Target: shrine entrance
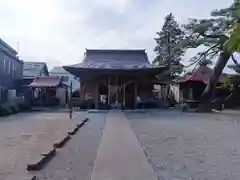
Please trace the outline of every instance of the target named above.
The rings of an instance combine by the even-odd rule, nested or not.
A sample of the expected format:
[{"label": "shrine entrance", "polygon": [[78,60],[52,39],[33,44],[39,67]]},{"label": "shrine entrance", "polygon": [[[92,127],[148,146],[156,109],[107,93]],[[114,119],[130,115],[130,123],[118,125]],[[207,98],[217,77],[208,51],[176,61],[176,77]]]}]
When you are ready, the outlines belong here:
[{"label": "shrine entrance", "polygon": [[[98,85],[99,97],[99,108],[122,109],[134,109],[136,104],[137,91],[134,89],[136,89],[136,85],[135,81],[128,81],[124,80],[124,78],[120,76],[109,76],[108,75],[107,80],[108,83],[101,83]],[[104,77],[100,82],[104,81]]]},{"label": "shrine entrance", "polygon": [[125,50],[119,49],[86,49],[82,62],[78,64],[63,67],[70,73],[80,78],[81,84],[80,101],[84,103],[87,101],[91,103],[95,109],[98,109],[105,106],[109,109],[136,109],[138,106],[138,101],[152,101],[153,99],[152,93],[153,87],[153,80],[155,80],[159,74],[163,73],[168,68],[164,66],[156,66],[150,63],[148,60],[147,54],[144,49],[129,49]]}]

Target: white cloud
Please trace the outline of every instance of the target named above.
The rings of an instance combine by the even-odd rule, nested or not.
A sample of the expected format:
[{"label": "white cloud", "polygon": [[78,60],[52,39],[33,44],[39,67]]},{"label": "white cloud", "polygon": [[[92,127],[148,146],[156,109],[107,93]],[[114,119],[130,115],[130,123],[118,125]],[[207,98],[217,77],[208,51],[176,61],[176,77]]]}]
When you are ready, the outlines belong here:
[{"label": "white cloud", "polygon": [[110,9],[118,13],[123,14],[128,10],[129,7],[130,9],[131,3],[132,0],[93,0],[93,4],[98,7],[101,7]]},{"label": "white cloud", "polygon": [[7,41],[15,50],[18,41],[20,44],[20,58],[27,61],[47,61],[51,66],[55,65],[77,63],[81,61],[85,48],[146,48],[151,60],[154,56],[152,49],[154,48],[154,38],[156,31],[160,31],[165,15],[168,13],[173,12],[179,22],[186,22],[188,17],[207,17],[212,9],[219,7],[224,7],[231,3],[232,0],[214,0],[210,3],[206,0],[199,1],[195,0],[183,0],[179,1],[169,0],[154,0],[150,1],[140,0],[91,0],[87,1],[83,0],[70,0],[72,1],[61,0],[0,0],[0,20],[1,24],[0,33],[0,37]]}]

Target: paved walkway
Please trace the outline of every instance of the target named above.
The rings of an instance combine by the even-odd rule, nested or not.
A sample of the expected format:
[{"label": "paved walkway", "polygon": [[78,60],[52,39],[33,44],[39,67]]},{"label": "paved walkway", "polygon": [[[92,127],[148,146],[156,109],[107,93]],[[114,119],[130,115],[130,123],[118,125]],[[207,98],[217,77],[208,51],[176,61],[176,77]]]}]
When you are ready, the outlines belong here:
[{"label": "paved walkway", "polygon": [[154,173],[151,166],[148,162],[146,157],[134,133],[130,127],[129,123],[121,112],[117,113],[116,112],[108,114],[107,120],[105,128],[99,149],[98,148],[97,158],[94,165],[93,173],[90,180],[157,180],[157,177]]}]

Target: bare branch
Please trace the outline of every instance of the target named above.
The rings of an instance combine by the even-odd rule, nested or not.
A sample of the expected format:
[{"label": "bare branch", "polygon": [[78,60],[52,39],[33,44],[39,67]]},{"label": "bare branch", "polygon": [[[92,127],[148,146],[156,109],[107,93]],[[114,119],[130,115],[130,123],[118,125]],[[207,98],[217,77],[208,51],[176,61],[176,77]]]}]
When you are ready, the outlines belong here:
[{"label": "bare branch", "polygon": [[214,51],[211,53],[209,53],[210,59],[209,57],[210,60],[214,58],[219,52],[220,51]]},{"label": "bare branch", "polygon": [[202,59],[202,58],[207,56],[211,50],[212,50],[218,46],[218,44],[215,45],[211,47],[203,53],[202,52],[202,56],[201,54],[198,59],[186,66],[184,66],[185,68],[190,67],[196,63],[199,63]]},{"label": "bare branch", "polygon": [[[205,56],[211,56],[209,55],[213,56],[211,55],[216,55],[219,51],[220,50],[217,50],[210,52]],[[210,57],[209,59],[211,59]]]}]

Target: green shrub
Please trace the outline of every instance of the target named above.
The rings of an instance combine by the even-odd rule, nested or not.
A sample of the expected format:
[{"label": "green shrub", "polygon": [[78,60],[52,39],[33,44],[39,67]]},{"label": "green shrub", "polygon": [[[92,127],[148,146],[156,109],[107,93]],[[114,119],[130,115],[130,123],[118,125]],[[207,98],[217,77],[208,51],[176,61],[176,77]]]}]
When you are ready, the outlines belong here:
[{"label": "green shrub", "polygon": [[7,110],[8,108],[8,114],[9,112],[8,116],[9,115],[13,114],[12,106],[6,106]]},{"label": "green shrub", "polygon": [[15,105],[14,107],[17,112],[19,112],[19,108],[18,105]]},{"label": "green shrub", "polygon": [[10,115],[12,113],[9,107],[7,106],[0,106],[0,116],[3,117]]},{"label": "green shrub", "polygon": [[14,106],[9,106],[9,110],[10,109],[12,114],[17,114],[18,113],[18,109],[17,106],[16,106],[12,105]]}]

